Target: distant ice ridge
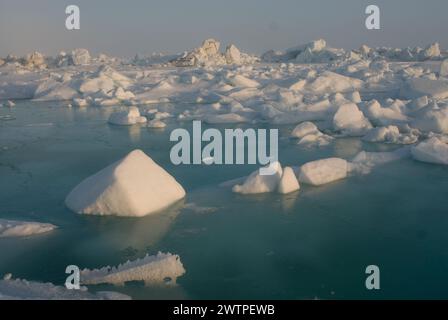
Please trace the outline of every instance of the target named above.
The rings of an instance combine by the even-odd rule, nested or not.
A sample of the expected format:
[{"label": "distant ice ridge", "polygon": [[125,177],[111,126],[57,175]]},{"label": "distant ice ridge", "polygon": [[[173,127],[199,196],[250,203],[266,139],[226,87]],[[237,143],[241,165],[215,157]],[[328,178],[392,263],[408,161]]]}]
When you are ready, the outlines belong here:
[{"label": "distant ice ridge", "polygon": [[130,300],[131,297],[117,292],[103,291],[94,293],[88,292],[87,288],[83,287],[79,290],[70,290],[62,286],[57,286],[50,283],[46,283],[16,279],[12,279],[12,276],[8,273],[3,280],[0,280],[0,300]]},{"label": "distant ice ridge", "polygon": [[31,222],[10,220],[0,219],[0,238],[9,237],[22,237],[40,234],[49,232],[57,228],[56,226],[51,224],[45,223]]},{"label": "distant ice ridge", "polygon": [[80,214],[107,215],[134,217],[139,217],[158,212],[170,206],[185,196],[185,189],[167,172],[142,151],[137,149],[131,152],[123,158],[87,178],[74,188],[67,196],[65,202],[68,208]]},{"label": "distant ice ridge", "polygon": [[144,258],[126,262],[115,267],[106,266],[100,269],[95,269],[91,270],[87,269],[82,270],[80,276],[81,283],[87,285],[93,285],[105,283],[119,285],[123,285],[127,282],[132,281],[144,281],[146,285],[164,284],[171,285],[176,284],[176,279],[184,274],[185,270],[178,255],[160,252],[156,255],[151,256],[147,255]]}]

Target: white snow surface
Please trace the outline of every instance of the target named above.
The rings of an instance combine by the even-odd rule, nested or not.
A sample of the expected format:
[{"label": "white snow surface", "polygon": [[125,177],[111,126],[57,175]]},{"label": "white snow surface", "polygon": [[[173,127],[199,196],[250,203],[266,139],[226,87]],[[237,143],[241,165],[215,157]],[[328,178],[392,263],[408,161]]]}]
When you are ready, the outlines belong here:
[{"label": "white snow surface", "polygon": [[173,204],[185,196],[185,191],[179,183],[167,172],[142,151],[137,149],[131,152],[123,158],[101,170],[97,173],[87,178],[74,188],[67,196],[65,202],[68,208],[80,214],[107,215],[138,217],[155,213]]},{"label": "white snow surface", "polygon": [[299,176],[299,181],[303,183],[308,184],[315,186],[319,186],[335,181],[346,178],[348,165],[346,160],[339,158],[329,158],[325,159],[322,159],[309,162],[305,164],[300,167]]}]

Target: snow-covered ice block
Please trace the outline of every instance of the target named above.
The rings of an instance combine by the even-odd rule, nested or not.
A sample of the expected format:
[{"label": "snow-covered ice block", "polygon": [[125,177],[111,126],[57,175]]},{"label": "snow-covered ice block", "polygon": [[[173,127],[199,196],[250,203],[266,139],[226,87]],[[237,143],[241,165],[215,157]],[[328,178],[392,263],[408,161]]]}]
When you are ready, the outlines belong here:
[{"label": "snow-covered ice block", "polygon": [[338,180],[343,179],[347,177],[347,161],[343,159],[339,158],[328,158],[324,159],[312,161],[305,164],[300,167],[299,181],[308,184],[312,185],[317,186],[329,183]]},{"label": "snow-covered ice block", "polygon": [[70,290],[65,287],[53,285],[52,283],[46,283],[16,279],[11,279],[11,275],[6,275],[4,280],[0,280],[0,300],[130,300],[132,297],[116,292],[106,291],[102,291],[94,293],[88,292],[87,287],[81,287],[80,290]]},{"label": "snow-covered ice block", "polygon": [[418,111],[418,113],[411,123],[412,126],[422,131],[427,132],[444,133],[448,133],[448,107],[442,108],[429,108],[429,106]]},{"label": "snow-covered ice block", "polygon": [[123,285],[127,282],[132,281],[144,281],[146,285],[161,284],[165,283],[171,285],[176,284],[176,279],[184,274],[185,270],[178,255],[160,252],[156,255],[151,256],[147,255],[144,258],[126,262],[115,267],[109,266],[94,270],[85,269],[81,271],[80,278],[81,283],[85,285],[93,285],[106,283],[118,285]]},{"label": "snow-covered ice block", "polygon": [[236,193],[247,194],[253,194],[270,192],[274,192],[277,188],[279,183],[282,176],[282,168],[279,162],[275,162],[269,165],[274,170],[274,174],[270,175],[261,175],[259,170],[254,171],[241,185],[239,184],[233,186],[232,191]]},{"label": "snow-covered ice block", "polygon": [[420,143],[416,146],[412,147],[411,151],[413,158],[419,161],[431,163],[448,165],[448,144],[445,143],[437,137],[433,137],[428,140],[424,141]]},{"label": "snow-covered ice block", "polygon": [[248,78],[242,75],[239,75],[239,74],[229,78],[229,82],[234,86],[236,87],[253,88],[260,86],[260,84],[256,81]]},{"label": "snow-covered ice block", "polygon": [[333,126],[336,131],[340,131],[344,134],[352,136],[357,136],[365,134],[366,131],[372,128],[372,126],[369,121],[365,118],[363,113],[359,109],[356,104],[352,103],[348,103],[340,106],[338,110],[335,114],[333,118]]},{"label": "snow-covered ice block", "polygon": [[58,227],[54,225],[46,223],[31,222],[10,220],[0,219],[0,238],[5,237],[21,237],[35,235],[45,233],[53,230]]},{"label": "snow-covered ice block", "polygon": [[89,51],[86,49],[79,48],[72,51],[71,56],[72,64],[76,66],[79,65],[86,65],[90,63],[91,59],[91,57]]},{"label": "snow-covered ice block", "polygon": [[314,123],[307,121],[299,124],[295,127],[291,133],[291,137],[298,138],[302,138],[307,135],[320,133],[319,129],[317,127]]},{"label": "snow-covered ice block", "polygon": [[147,127],[150,128],[158,129],[165,128],[166,126],[166,125],[163,121],[156,119],[152,119],[154,120],[150,120],[147,124]]},{"label": "snow-covered ice block", "polygon": [[286,167],[284,168],[283,169],[283,173],[278,185],[278,192],[281,194],[287,194],[296,191],[300,189],[300,186],[295,174],[292,168],[290,167]]},{"label": "snow-covered ice block", "polygon": [[350,92],[361,89],[363,85],[363,81],[361,80],[349,77],[334,72],[326,71],[312,82],[308,84],[304,87],[305,90],[316,95],[328,94],[335,93],[341,93]]},{"label": "snow-covered ice block", "polygon": [[317,133],[312,133],[305,136],[299,140],[298,145],[300,145],[308,147],[319,147],[326,146],[333,142],[334,138],[331,136],[319,132]]},{"label": "snow-covered ice block", "polygon": [[401,134],[398,127],[394,126],[389,126],[385,127],[381,127],[373,128],[367,132],[367,134],[361,139],[369,142],[381,142],[399,144],[411,144],[417,141],[418,137],[411,133],[407,134]]},{"label": "snow-covered ice block", "polygon": [[418,98],[425,95],[437,99],[444,99],[448,98],[448,80],[436,80],[420,78],[414,78],[407,81],[402,87],[400,91],[400,96],[406,99],[413,99]]},{"label": "snow-covered ice block", "polygon": [[129,216],[143,216],[157,212],[167,207],[181,199],[185,196],[185,190],[174,178],[141,150],[134,150],[122,159],[112,164],[84,180],[71,191],[65,201],[67,207],[76,212],[82,214]]},{"label": "snow-covered ice block", "polygon": [[136,107],[130,107],[128,110],[116,112],[112,113],[109,118],[108,122],[112,124],[119,125],[132,125],[141,123],[145,123],[147,122],[147,118],[143,116],[141,116],[138,108]]}]

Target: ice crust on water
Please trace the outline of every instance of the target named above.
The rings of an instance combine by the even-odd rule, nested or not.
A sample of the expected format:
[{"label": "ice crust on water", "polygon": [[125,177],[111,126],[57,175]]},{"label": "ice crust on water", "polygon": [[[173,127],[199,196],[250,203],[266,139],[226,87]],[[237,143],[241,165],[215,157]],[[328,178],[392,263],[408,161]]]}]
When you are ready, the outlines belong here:
[{"label": "ice crust on water", "polygon": [[70,290],[65,287],[53,285],[52,283],[45,283],[33,281],[29,281],[20,279],[12,279],[10,275],[6,275],[4,280],[0,280],[0,300],[130,300],[132,297],[116,292],[106,291],[102,291],[94,293],[88,292],[87,287],[81,287],[81,290]]},{"label": "ice crust on water", "polygon": [[172,285],[176,284],[176,279],[184,274],[185,270],[178,255],[160,252],[152,256],[147,255],[143,258],[121,264],[115,267],[108,266],[103,268],[90,270],[86,269],[82,270],[80,276],[81,283],[85,285],[93,285],[106,283],[118,285],[123,285],[127,282],[132,281],[144,281],[146,285],[163,284],[167,284]]},{"label": "ice crust on water", "polygon": [[35,235],[49,232],[57,228],[56,226],[48,223],[28,222],[24,221],[20,221],[0,219],[0,238],[11,237],[22,237]]},{"label": "ice crust on water", "polygon": [[141,150],[134,150],[120,160],[110,165],[84,180],[69,193],[65,200],[67,207],[80,214],[109,215],[137,217],[155,213],[173,204],[185,196],[185,191],[175,179]]}]

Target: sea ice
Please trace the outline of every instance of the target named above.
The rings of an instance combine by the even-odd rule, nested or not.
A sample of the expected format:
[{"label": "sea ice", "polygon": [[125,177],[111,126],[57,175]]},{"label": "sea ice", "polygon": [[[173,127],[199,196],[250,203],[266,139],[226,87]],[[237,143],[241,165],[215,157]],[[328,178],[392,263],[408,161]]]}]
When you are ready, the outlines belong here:
[{"label": "sea ice", "polygon": [[82,214],[134,216],[139,217],[157,212],[173,204],[185,196],[185,191],[182,187],[172,176],[156,163],[141,150],[134,150],[123,158],[84,180],[71,191],[65,201],[67,207],[76,212]]},{"label": "sea ice", "polygon": [[296,191],[300,189],[300,186],[295,174],[292,168],[290,167],[285,167],[284,166],[282,175],[278,185],[278,192],[281,194],[287,194]]},{"label": "sea ice", "polygon": [[141,116],[138,107],[129,107],[128,110],[116,112],[112,113],[109,118],[108,122],[112,124],[119,125],[132,125],[141,123],[145,123],[147,122],[147,118],[143,116]]},{"label": "sea ice", "polygon": [[317,127],[314,123],[307,121],[306,121],[299,124],[295,127],[291,133],[291,137],[298,138],[302,138],[307,135],[320,133],[319,129]]},{"label": "sea ice", "polygon": [[431,163],[448,165],[448,144],[436,137],[433,137],[425,141],[421,142],[416,146],[412,147],[411,151],[413,158],[419,161]]},{"label": "sea ice", "polygon": [[233,186],[232,191],[236,193],[247,194],[254,194],[261,193],[272,192],[276,191],[279,183],[281,179],[283,170],[279,162],[275,162],[270,164],[270,168],[274,169],[275,173],[271,175],[261,175],[259,169],[250,174],[245,181],[241,184],[237,184]]},{"label": "sea ice", "polygon": [[92,293],[88,292],[87,287],[81,287],[81,290],[70,290],[62,286],[57,286],[50,283],[46,283],[16,279],[11,279],[11,275],[6,275],[4,280],[0,280],[0,300],[130,300],[131,297],[117,292],[103,291]]},{"label": "sea ice", "polygon": [[146,285],[163,284],[167,284],[172,285],[176,284],[176,279],[184,274],[185,270],[178,255],[160,252],[156,255],[151,256],[147,255],[143,258],[127,262],[114,267],[109,266],[94,270],[85,269],[81,271],[80,278],[81,283],[85,285],[93,285],[106,283],[118,285],[123,285],[127,282],[132,281],[144,281]]},{"label": "sea ice", "polygon": [[346,178],[347,174],[347,161],[343,159],[337,158],[328,158],[324,159],[312,161],[305,164],[300,167],[299,181],[308,184],[312,185],[317,186],[329,183],[338,180]]},{"label": "sea ice", "polygon": [[369,121],[365,118],[363,113],[359,109],[356,104],[352,103],[348,103],[340,106],[333,118],[333,126],[336,131],[339,131],[343,134],[353,136],[360,136],[364,134],[368,130],[372,128],[372,126]]},{"label": "sea ice", "polygon": [[22,237],[40,234],[48,232],[53,230],[58,227],[51,224],[45,223],[31,222],[10,220],[0,219],[0,238],[5,237]]}]

